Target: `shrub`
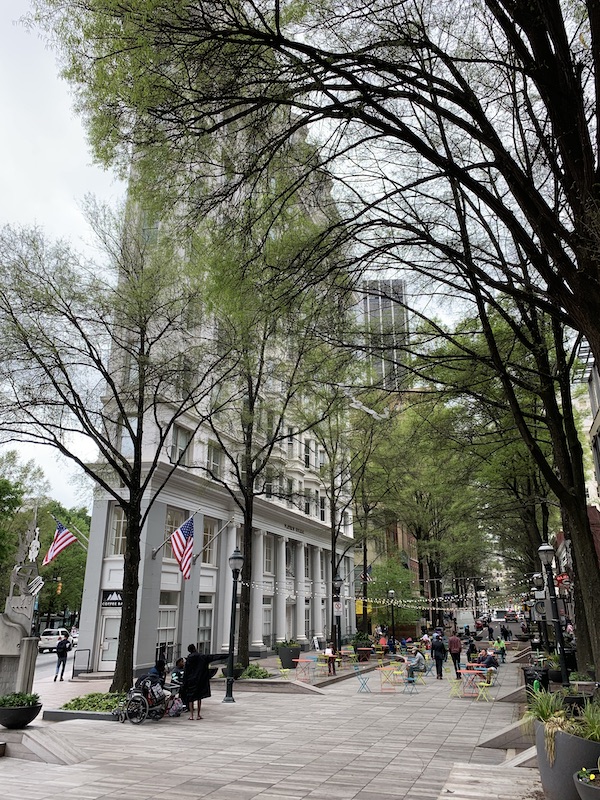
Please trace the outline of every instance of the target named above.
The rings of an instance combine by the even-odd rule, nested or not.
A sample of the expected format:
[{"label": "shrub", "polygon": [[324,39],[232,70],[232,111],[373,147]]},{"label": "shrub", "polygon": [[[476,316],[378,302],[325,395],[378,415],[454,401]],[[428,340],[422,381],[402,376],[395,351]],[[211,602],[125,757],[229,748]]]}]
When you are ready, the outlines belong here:
[{"label": "shrub", "polygon": [[82,711],[111,712],[117,705],[125,700],[125,693],[91,693],[86,695],[74,698],[68,702],[64,704],[61,708],[65,710]]},{"label": "shrub", "polygon": [[39,705],[39,697],[37,694],[17,693],[11,693],[1,696],[0,697],[0,707],[24,707]]},{"label": "shrub", "polygon": [[240,677],[242,678],[263,679],[271,677],[269,672],[265,669],[257,664],[251,662]]}]

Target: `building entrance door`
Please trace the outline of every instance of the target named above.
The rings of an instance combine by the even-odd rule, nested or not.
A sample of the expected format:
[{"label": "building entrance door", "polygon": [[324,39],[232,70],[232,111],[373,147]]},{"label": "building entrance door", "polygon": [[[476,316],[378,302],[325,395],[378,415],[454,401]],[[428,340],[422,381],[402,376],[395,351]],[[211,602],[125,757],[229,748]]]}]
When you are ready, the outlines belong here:
[{"label": "building entrance door", "polygon": [[114,671],[116,664],[116,660],[119,637],[119,631],[121,618],[113,616],[104,616],[102,620],[102,629],[100,655],[98,667],[98,671]]}]

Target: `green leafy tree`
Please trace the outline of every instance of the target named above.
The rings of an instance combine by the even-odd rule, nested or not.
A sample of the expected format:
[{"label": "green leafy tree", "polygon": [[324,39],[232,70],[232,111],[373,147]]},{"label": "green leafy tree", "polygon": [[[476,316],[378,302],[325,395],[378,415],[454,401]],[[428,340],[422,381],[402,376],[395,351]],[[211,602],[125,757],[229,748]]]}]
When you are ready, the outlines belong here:
[{"label": "green leafy tree", "polygon": [[[186,459],[189,445],[174,453],[172,446],[176,423],[184,418],[191,439],[204,420],[202,409],[213,388],[228,372],[222,368],[224,353],[214,355],[204,347],[198,314],[199,269],[183,257],[167,226],[154,217],[131,211],[108,212],[90,203],[89,220],[99,240],[106,263],[88,264],[65,243],[49,243],[39,230],[18,230],[7,227],[0,232],[0,269],[2,273],[0,296],[1,384],[0,417],[5,434],[13,439],[52,447],[77,464],[123,511],[126,522],[122,613],[113,689],[126,689],[132,684],[141,532],[151,508],[169,477]],[[85,457],[81,442],[97,452],[96,460]]]}]

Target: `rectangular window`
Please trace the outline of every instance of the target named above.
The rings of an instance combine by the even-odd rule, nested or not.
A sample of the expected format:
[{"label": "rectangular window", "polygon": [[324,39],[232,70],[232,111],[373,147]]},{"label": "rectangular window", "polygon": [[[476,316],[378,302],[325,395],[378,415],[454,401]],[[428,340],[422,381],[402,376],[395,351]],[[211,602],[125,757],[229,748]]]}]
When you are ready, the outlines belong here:
[{"label": "rectangular window", "polygon": [[265,477],[265,484],[264,488],[265,492],[265,498],[271,499],[273,495],[273,475],[271,470],[267,470]]},{"label": "rectangular window", "polygon": [[319,466],[321,470],[325,467],[326,463],[326,454],[324,450],[320,449],[319,452]]},{"label": "rectangular window", "polygon": [[263,606],[263,642],[269,645],[271,644],[272,628],[272,606]]},{"label": "rectangular window", "polygon": [[304,492],[304,513],[309,516],[311,512],[311,490],[307,487]]},{"label": "rectangular window", "polygon": [[[165,534],[164,538],[168,539],[172,534],[176,530],[185,522],[188,517],[188,515],[186,511],[173,507],[167,506],[165,526]],[[170,541],[169,541],[164,545],[163,552],[163,559],[172,559],[174,558]]]},{"label": "rectangular window", "polygon": [[294,561],[293,563],[295,549],[293,543],[287,540],[285,548],[286,562],[286,575],[290,577],[294,577]]},{"label": "rectangular window", "polygon": [[307,598],[305,601],[305,636],[310,642],[311,636],[311,629],[310,606],[310,602]]},{"label": "rectangular window", "polygon": [[209,654],[211,651],[213,610],[211,606],[210,608],[199,608],[198,615],[197,650],[202,654]]},{"label": "rectangular window", "polygon": [[319,515],[321,521],[326,521],[326,497],[320,495],[319,500]]},{"label": "rectangular window", "polygon": [[133,417],[128,417],[126,422],[123,418],[119,424],[119,450],[125,459],[132,460],[134,456],[134,446],[132,437],[128,426],[133,430],[134,434],[137,434],[137,418]]},{"label": "rectangular window", "polygon": [[325,578],[325,560],[324,553],[321,551],[319,555],[320,578],[322,582]]},{"label": "rectangular window", "polygon": [[172,608],[160,606],[158,616],[156,653],[162,658],[169,663],[173,663],[174,659],[175,640],[177,624],[177,607]]},{"label": "rectangular window", "polygon": [[304,560],[304,573],[306,578],[310,578],[310,559],[311,551],[308,545],[305,545]]},{"label": "rectangular window", "polygon": [[294,479],[287,479],[287,491],[286,489],[287,504],[288,508],[293,506],[294,489]]},{"label": "rectangular window", "polygon": [[221,527],[221,523],[219,520],[205,516],[204,518],[203,539],[203,550],[201,559],[203,564],[215,564],[216,543],[216,539],[214,538]]},{"label": "rectangular window", "polygon": [[273,574],[273,544],[274,546],[273,537],[271,534],[266,534],[264,537],[264,572],[269,574]]},{"label": "rectangular window", "polygon": [[172,463],[177,463],[181,465],[189,465],[191,458],[191,432],[181,426],[173,425],[172,443],[170,457]]},{"label": "rectangular window", "polygon": [[209,443],[207,450],[207,471],[210,477],[217,479],[221,478],[222,474],[222,452],[217,445]]},{"label": "rectangular window", "polygon": [[304,464],[305,468],[311,468],[311,440],[305,438],[304,445]]},{"label": "rectangular window", "polygon": [[109,535],[107,545],[107,556],[124,555],[126,551],[126,536],[127,528],[125,516],[122,508],[114,503],[112,508]]},{"label": "rectangular window", "polygon": [[288,457],[291,458],[294,456],[294,430],[292,427],[288,427],[287,432],[287,441]]}]

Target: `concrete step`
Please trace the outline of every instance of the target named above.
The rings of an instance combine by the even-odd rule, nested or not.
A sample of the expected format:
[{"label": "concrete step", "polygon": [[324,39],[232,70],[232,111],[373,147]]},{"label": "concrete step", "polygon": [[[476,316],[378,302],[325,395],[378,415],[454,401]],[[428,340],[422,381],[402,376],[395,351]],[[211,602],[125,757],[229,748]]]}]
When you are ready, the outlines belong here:
[{"label": "concrete step", "polygon": [[481,800],[482,795],[487,800],[521,800],[532,795],[535,790],[541,792],[541,784],[537,770],[531,770],[515,767],[510,767],[505,764],[497,765],[485,765],[483,771],[474,769],[473,764],[455,763],[452,768],[448,779],[437,800],[448,800],[449,795],[454,800]]}]

